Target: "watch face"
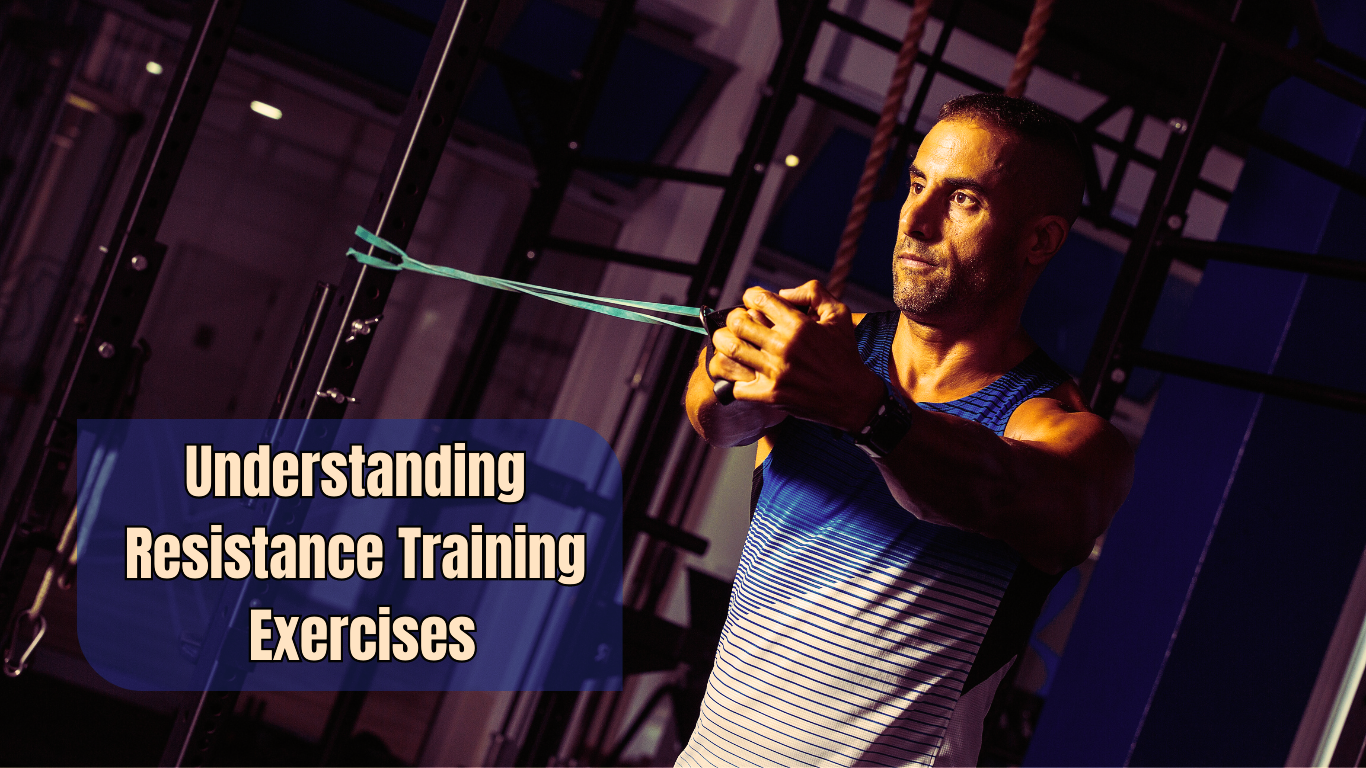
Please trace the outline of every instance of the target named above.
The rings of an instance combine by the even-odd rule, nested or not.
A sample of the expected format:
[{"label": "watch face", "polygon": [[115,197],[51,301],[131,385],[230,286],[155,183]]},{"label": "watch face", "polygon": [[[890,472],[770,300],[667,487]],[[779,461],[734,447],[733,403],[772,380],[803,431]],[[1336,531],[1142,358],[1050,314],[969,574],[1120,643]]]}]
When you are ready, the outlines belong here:
[{"label": "watch face", "polygon": [[893,450],[909,430],[911,419],[910,413],[888,395],[886,399],[862,430],[853,437],[861,449],[873,458],[883,458]]}]

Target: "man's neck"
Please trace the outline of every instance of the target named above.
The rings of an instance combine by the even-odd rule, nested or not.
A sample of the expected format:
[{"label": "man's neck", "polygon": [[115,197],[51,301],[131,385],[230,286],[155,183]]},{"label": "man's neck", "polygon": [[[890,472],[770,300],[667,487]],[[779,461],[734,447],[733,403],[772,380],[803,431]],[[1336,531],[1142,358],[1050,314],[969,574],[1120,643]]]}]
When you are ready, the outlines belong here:
[{"label": "man's neck", "polygon": [[948,402],[971,394],[983,388],[1015,366],[1037,347],[1018,325],[1018,314],[1008,320],[974,324],[971,330],[910,320],[904,313],[900,316],[892,347],[894,385],[913,400],[927,402]]}]

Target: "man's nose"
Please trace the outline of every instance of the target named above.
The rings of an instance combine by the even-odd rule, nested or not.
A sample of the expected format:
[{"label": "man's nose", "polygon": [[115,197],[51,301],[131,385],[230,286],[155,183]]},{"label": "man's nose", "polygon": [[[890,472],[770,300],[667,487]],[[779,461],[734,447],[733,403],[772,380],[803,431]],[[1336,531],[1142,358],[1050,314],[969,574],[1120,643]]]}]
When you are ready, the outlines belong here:
[{"label": "man's nose", "polygon": [[911,192],[902,210],[901,229],[910,238],[921,241],[936,241],[941,233],[942,216],[931,195],[924,193],[917,195]]}]

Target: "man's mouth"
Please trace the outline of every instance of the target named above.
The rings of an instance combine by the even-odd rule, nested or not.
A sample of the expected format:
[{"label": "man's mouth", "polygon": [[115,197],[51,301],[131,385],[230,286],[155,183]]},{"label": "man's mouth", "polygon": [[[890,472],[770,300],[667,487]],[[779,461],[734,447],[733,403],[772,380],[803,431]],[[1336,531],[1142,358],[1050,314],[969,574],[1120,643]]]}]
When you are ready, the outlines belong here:
[{"label": "man's mouth", "polygon": [[936,266],[936,263],[921,255],[910,252],[902,252],[897,258],[910,262],[912,266]]}]

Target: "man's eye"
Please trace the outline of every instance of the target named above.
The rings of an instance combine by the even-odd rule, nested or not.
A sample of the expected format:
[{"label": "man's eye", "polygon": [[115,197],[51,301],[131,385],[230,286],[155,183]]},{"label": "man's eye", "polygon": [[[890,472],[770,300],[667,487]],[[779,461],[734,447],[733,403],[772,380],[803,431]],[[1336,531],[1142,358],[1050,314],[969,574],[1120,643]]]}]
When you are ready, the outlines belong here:
[{"label": "man's eye", "polygon": [[969,195],[961,191],[954,193],[952,199],[955,203],[966,206],[975,205],[976,201]]},{"label": "man's eye", "polygon": [[920,194],[924,189],[924,184],[919,182],[911,182],[911,190],[916,194]]}]

